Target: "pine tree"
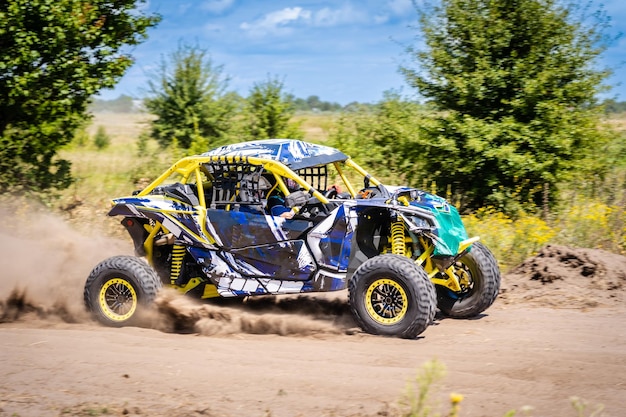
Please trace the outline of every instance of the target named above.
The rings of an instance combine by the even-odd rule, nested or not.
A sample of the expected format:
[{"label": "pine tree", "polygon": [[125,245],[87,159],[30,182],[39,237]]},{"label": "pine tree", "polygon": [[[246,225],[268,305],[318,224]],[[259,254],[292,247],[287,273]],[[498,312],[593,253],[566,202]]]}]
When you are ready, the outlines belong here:
[{"label": "pine tree", "polygon": [[245,112],[247,113],[248,123],[245,130],[254,139],[281,138],[287,138],[298,139],[303,138],[303,132],[301,132],[298,125],[290,121],[295,111],[295,107],[292,96],[284,93],[284,83],[277,78],[270,77],[266,81],[254,84],[246,100]]},{"label": "pine tree", "polygon": [[229,81],[228,77],[223,76],[223,67],[215,65],[206,50],[195,46],[181,45],[167,59],[163,59],[158,71],[149,82],[149,95],[144,102],[147,109],[158,118],[152,122],[152,135],[163,147],[167,147],[175,137],[180,147],[187,150],[198,137],[204,138],[207,144],[216,145],[223,141],[224,135],[228,132],[235,109],[235,105],[232,95],[226,93]]},{"label": "pine tree", "polygon": [[596,170],[598,165],[590,166],[588,156],[598,154],[606,139],[597,128],[599,113],[596,101],[597,94],[605,88],[603,82],[609,74],[608,70],[598,69],[597,60],[607,46],[607,40],[603,34],[609,22],[601,12],[586,16],[587,9],[555,0],[442,0],[419,9],[419,27],[426,44],[407,47],[407,54],[418,67],[401,67],[406,81],[439,110],[422,132],[430,141],[418,151],[440,188],[448,186],[465,195],[469,209],[489,204],[505,208],[513,202],[541,204],[546,198],[553,203],[556,198],[555,185],[572,170]]}]

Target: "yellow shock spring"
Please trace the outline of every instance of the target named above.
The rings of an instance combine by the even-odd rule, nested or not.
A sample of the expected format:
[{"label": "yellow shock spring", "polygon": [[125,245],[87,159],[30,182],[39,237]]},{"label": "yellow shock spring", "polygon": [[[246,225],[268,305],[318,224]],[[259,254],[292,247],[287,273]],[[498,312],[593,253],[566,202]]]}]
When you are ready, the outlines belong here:
[{"label": "yellow shock spring", "polygon": [[405,251],[406,247],[405,242],[405,232],[404,223],[400,220],[398,220],[391,223],[391,233],[392,253],[395,254],[405,256]]},{"label": "yellow shock spring", "polygon": [[182,266],[184,256],[186,251],[185,246],[181,245],[173,245],[172,252],[171,270],[170,277],[170,281],[172,285],[175,283],[179,276]]}]

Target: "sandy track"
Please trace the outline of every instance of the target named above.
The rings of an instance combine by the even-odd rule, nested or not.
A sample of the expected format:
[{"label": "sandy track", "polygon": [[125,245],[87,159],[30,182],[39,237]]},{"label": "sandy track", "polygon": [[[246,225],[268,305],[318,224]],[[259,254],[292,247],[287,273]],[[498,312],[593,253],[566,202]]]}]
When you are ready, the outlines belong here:
[{"label": "sandy track", "polygon": [[351,335],[286,336],[241,334],[211,337],[162,333],[156,330],[136,328],[112,329],[89,324],[66,324],[37,321],[15,322],[0,326],[0,360],[3,376],[0,383],[0,416],[95,415],[105,409],[112,414],[163,416],[177,415],[248,416],[374,416],[394,412],[407,385],[424,362],[436,358],[447,367],[447,375],[435,390],[443,411],[447,411],[446,398],[450,392],[463,393],[462,416],[502,416],[507,411],[529,405],[534,407],[533,416],[576,416],[568,401],[571,396],[578,396],[594,404],[604,404],[604,416],[623,416],[623,397],[626,392],[626,335],[623,330],[626,313],[625,309],[596,309],[588,312],[555,309],[496,306],[478,320],[440,320],[415,341],[372,336],[360,333]]}]

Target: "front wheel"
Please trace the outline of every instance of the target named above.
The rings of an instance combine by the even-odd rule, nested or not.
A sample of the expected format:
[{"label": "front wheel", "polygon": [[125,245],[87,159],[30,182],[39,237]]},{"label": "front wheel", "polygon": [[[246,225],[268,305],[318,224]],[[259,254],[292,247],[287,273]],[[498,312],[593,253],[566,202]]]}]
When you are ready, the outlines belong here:
[{"label": "front wheel", "polygon": [[436,295],[434,287],[423,268],[406,257],[390,254],[384,254],[368,259],[356,270],[349,282],[349,303],[355,319],[362,329],[372,334],[410,338],[414,338],[425,330],[433,320],[436,307]]},{"label": "front wheel", "polygon": [[457,261],[452,267],[463,289],[459,294],[443,287],[437,287],[438,299],[438,306],[442,313],[453,318],[469,318],[480,314],[493,304],[498,294],[501,280],[500,272],[495,258],[486,246],[478,242],[473,244],[471,250]]},{"label": "front wheel", "polygon": [[116,256],[104,260],[93,269],[86,282],[84,290],[84,301],[86,306],[97,320],[106,325],[118,327],[136,323],[138,310],[143,306],[150,304],[156,297],[158,291],[161,287],[161,282],[152,268],[139,258],[130,256]]}]

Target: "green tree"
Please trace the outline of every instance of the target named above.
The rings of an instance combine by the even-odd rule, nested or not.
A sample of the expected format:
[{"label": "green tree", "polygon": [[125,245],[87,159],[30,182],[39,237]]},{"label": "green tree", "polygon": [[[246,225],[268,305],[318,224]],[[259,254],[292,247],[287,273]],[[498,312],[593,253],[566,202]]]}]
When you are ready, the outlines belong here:
[{"label": "green tree", "polygon": [[93,142],[97,149],[101,150],[109,146],[111,141],[110,137],[107,133],[105,127],[100,125],[97,129]]},{"label": "green tree", "polygon": [[601,164],[593,163],[589,156],[599,157],[607,138],[597,128],[599,109],[596,103],[597,93],[605,89],[603,82],[609,74],[608,70],[598,69],[596,60],[607,47],[607,39],[603,36],[609,20],[601,13],[585,16],[587,9],[557,0],[441,0],[418,9],[419,27],[426,44],[407,47],[407,54],[418,67],[400,67],[407,81],[440,110],[432,119],[424,123],[424,134],[430,141],[414,155],[425,161],[425,168],[437,178],[438,185],[452,187],[466,196],[469,209],[491,204],[505,208],[511,202],[530,202],[537,205],[556,201],[556,184],[570,172],[601,172]]},{"label": "green tree", "polygon": [[409,184],[415,186],[423,186],[424,178],[419,159],[405,157],[407,150],[413,149],[420,146],[420,137],[419,132],[415,127],[423,117],[422,107],[416,103],[405,99],[395,92],[385,92],[383,100],[373,105],[366,105],[354,106],[354,110],[341,116],[335,129],[331,132],[330,139],[331,145],[345,152],[385,182],[392,184]]},{"label": "green tree", "polygon": [[90,97],[102,89],[113,87],[132,63],[132,58],[122,50],[129,45],[137,45],[146,38],[146,30],[158,22],[159,16],[145,14],[136,6],[144,1],[122,0],[114,2],[106,0],[4,0],[0,4],[0,119],[0,190],[43,190],[51,188],[65,188],[71,183],[70,163],[56,156],[58,149],[72,140],[75,130],[87,119],[86,110]]},{"label": "green tree", "polygon": [[280,138],[292,138],[296,139],[303,138],[303,133],[299,128],[298,124],[290,122],[295,110],[295,108],[292,96],[283,92],[284,83],[277,78],[273,78],[269,77],[266,81],[254,84],[246,100],[245,112],[249,120],[247,124],[246,133],[255,139]]},{"label": "green tree", "polygon": [[306,100],[307,103],[309,107],[309,109],[314,110],[321,110],[323,106],[323,103],[317,95],[310,95]]},{"label": "green tree", "polygon": [[236,109],[233,95],[226,92],[230,80],[222,74],[223,67],[214,64],[207,51],[196,46],[181,45],[166,59],[162,59],[159,70],[149,82],[148,96],[144,102],[147,109],[158,118],[152,122],[152,136],[164,147],[170,145],[175,138],[180,148],[189,149],[194,142],[201,142],[205,145],[215,145],[224,141],[230,127],[232,118]]}]

